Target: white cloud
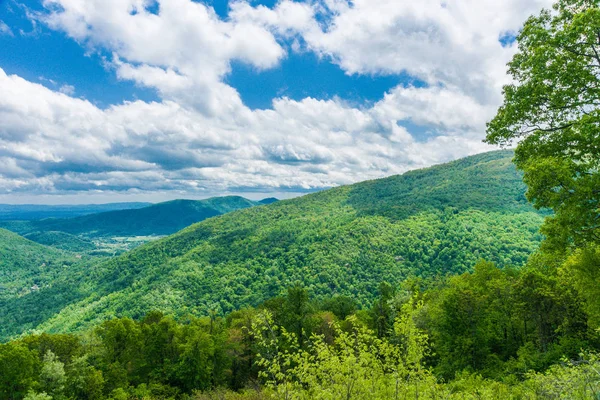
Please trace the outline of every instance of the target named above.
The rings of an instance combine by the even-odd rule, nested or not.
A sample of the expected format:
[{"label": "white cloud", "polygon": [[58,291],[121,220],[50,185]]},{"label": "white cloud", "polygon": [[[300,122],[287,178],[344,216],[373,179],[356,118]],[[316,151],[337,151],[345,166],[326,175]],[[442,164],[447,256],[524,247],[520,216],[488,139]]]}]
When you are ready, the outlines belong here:
[{"label": "white cloud", "polygon": [[71,85],[65,84],[66,85],[62,85],[59,89],[59,92],[67,95],[72,96],[75,94],[75,87]]},{"label": "white cloud", "polygon": [[506,82],[505,65],[515,51],[510,48],[503,48],[498,39],[505,32],[518,30],[528,16],[551,4],[551,0],[451,0],[447,1],[431,0],[412,1],[384,0],[373,1],[365,0],[327,0],[320,12],[331,19],[325,29],[311,29],[303,33],[310,49],[335,60],[348,74],[392,74],[406,72],[432,85],[440,84],[457,88],[480,101],[497,102],[502,84]]},{"label": "white cloud", "polygon": [[3,35],[14,36],[14,35],[11,29],[6,23],[1,20],[0,21],[0,35]]},{"label": "white cloud", "polygon": [[250,21],[223,21],[206,5],[188,0],[163,0],[159,2],[159,15],[153,14],[146,9],[150,2],[141,0],[45,0],[44,5],[51,11],[47,13],[38,13],[36,17],[52,28],[66,32],[69,36],[91,49],[101,48],[113,52],[113,61],[118,77],[133,80],[141,85],[157,88],[162,97],[194,106],[207,114],[213,114],[225,108],[242,106],[236,91],[220,83],[230,69],[230,61],[237,60],[247,63],[259,70],[274,67],[285,55],[285,51],[270,31],[260,24],[255,24]]},{"label": "white cloud", "polygon": [[388,98],[369,109],[361,110],[350,107],[337,100],[324,101],[308,98],[299,102],[284,98],[276,100],[273,109],[243,113],[238,120],[208,116],[192,108],[186,108],[175,102],[149,103],[139,101],[117,105],[102,111],[87,101],[73,98],[14,76],[8,76],[0,68],[0,87],[8,94],[0,99],[0,156],[10,160],[0,174],[6,179],[0,187],[2,192],[32,192],[63,193],[89,190],[124,191],[133,188],[144,191],[176,190],[191,193],[204,192],[213,194],[233,190],[299,190],[321,188],[396,173],[463,155],[475,153],[484,149],[478,138],[441,135],[425,142],[418,142],[394,122],[396,117],[382,110],[389,103]]},{"label": "white cloud", "polygon": [[[65,85],[55,90],[0,72],[0,193],[76,193],[87,191],[201,193],[207,195],[246,190],[275,191],[315,189],[389,175],[488,150],[482,142],[486,121],[492,117],[499,103],[501,83],[506,82],[505,64],[516,49],[502,47],[498,39],[504,32],[517,30],[527,16],[549,3],[545,0],[493,0],[404,1],[328,0],[306,3],[283,0],[273,9],[238,1],[232,2],[228,20],[221,20],[209,6],[189,0],[160,0],[158,16],[148,11],[149,0],[44,0],[48,11],[34,16],[49,27],[63,31],[91,51],[99,49],[113,54],[109,62],[118,78],[157,90],[161,101],[116,104],[102,110],[85,100],[72,97],[75,88]],[[347,74],[397,74],[404,72],[425,82],[425,86],[396,86],[370,107],[356,107],[339,100],[273,98],[272,109],[252,111],[244,105],[236,89],[223,82],[233,60],[242,61],[259,70],[275,67],[285,56],[290,42],[294,51],[313,51],[336,62]],[[414,126],[428,132],[421,136]]]}]

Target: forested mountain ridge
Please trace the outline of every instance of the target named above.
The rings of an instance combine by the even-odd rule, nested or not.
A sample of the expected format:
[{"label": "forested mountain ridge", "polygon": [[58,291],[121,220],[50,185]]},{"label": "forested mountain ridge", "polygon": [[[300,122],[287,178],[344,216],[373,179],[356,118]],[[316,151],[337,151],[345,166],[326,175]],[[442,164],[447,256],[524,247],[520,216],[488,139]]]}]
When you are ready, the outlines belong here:
[{"label": "forested mountain ridge", "polygon": [[10,221],[0,222],[0,226],[18,233],[24,235],[42,232],[62,232],[70,234],[94,237],[117,236],[135,236],[166,235],[174,233],[196,222],[232,211],[258,205],[259,203],[237,196],[228,196],[199,200],[175,200],[151,205],[141,208],[110,211],[64,219],[46,219],[34,221]]},{"label": "forested mountain ridge", "polygon": [[[61,312],[40,325],[41,330],[68,331],[80,328],[113,315],[140,317],[150,310],[162,310],[181,316],[188,314],[204,315],[210,310],[225,312],[248,305],[255,305],[278,294],[292,283],[301,282],[317,297],[339,294],[354,296],[362,305],[370,304],[381,281],[397,284],[412,275],[428,277],[465,272],[483,257],[501,266],[522,265],[542,240],[537,230],[544,218],[526,202],[520,175],[511,163],[512,151],[500,151],[480,155],[403,175],[341,187],[269,205],[242,210],[195,224],[170,237],[148,244],[93,268],[89,276],[81,275],[80,300],[71,304],[55,304],[54,309]],[[39,292],[40,302],[46,294]],[[52,296],[45,303],[52,304]],[[20,327],[9,330],[16,333]]]},{"label": "forested mountain ridge", "polygon": [[82,261],[73,254],[62,251],[33,242],[14,233],[0,228],[0,303],[5,299],[27,294],[33,291],[41,290],[51,277],[61,275],[73,265]]}]

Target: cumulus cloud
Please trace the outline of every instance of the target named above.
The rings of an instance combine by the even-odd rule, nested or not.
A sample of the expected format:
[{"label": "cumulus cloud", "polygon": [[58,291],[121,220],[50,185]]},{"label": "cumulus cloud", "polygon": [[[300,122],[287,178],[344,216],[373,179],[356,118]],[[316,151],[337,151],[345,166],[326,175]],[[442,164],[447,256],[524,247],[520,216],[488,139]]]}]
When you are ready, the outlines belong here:
[{"label": "cumulus cloud", "polygon": [[[101,109],[85,99],[74,98],[75,88],[66,84],[54,90],[0,71],[0,193],[159,192],[216,194],[233,191],[292,191],[316,189],[394,174],[490,149],[481,142],[486,123],[500,103],[500,86],[506,81],[505,64],[516,49],[499,40],[504,33],[518,30],[525,18],[550,3],[545,0],[471,0],[410,2],[394,0],[326,0],[314,2],[279,1],[273,9],[232,0],[228,19],[224,20],[204,3],[186,0],[44,0],[45,11],[32,14],[36,20],[73,38],[88,50],[111,54],[108,63],[117,78],[157,90],[160,102],[126,102]],[[270,109],[252,110],[245,106],[237,90],[224,82],[234,61],[246,63],[258,71],[276,67],[289,51],[311,51],[339,65],[347,74],[388,75],[406,73],[422,82],[417,86],[397,86],[371,106],[356,107],[340,99],[304,99],[274,98]],[[411,128],[417,126],[431,133],[420,138]]]},{"label": "cumulus cloud", "polygon": [[517,31],[528,16],[551,4],[550,0],[508,0],[504,1],[486,0],[464,0],[448,1],[430,0],[414,1],[380,0],[375,2],[367,0],[325,0],[319,8],[323,18],[327,18],[328,23],[320,29],[309,28],[303,33],[309,48],[332,59],[349,74],[392,74],[406,72],[432,85],[439,84],[454,88],[474,97],[479,101],[497,102],[502,84],[506,82],[505,65],[514,52],[513,48],[504,46],[498,39],[508,31]]},{"label": "cumulus cloud", "polygon": [[36,14],[36,18],[54,29],[61,30],[90,50],[103,49],[113,53],[112,63],[119,78],[132,80],[141,85],[158,89],[162,98],[177,101],[195,107],[206,114],[213,115],[225,108],[243,107],[235,90],[220,82],[230,70],[230,61],[237,60],[250,64],[258,70],[274,67],[285,55],[285,51],[270,31],[262,25],[243,20],[230,22],[221,20],[211,8],[201,3],[188,0],[163,0],[158,3],[158,15],[150,11],[155,2],[144,0],[45,0],[44,5],[50,11]]}]

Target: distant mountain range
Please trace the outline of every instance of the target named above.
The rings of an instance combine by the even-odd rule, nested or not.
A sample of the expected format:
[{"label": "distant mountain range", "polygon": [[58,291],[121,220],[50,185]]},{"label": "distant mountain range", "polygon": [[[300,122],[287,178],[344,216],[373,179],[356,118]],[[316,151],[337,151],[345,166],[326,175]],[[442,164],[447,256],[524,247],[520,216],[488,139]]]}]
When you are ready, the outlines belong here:
[{"label": "distant mountain range", "polygon": [[5,220],[36,220],[48,218],[68,218],[102,212],[118,210],[135,209],[146,207],[153,203],[135,202],[125,202],[123,203],[93,204],[81,205],[43,205],[23,204],[19,205],[15,204],[0,204],[0,221]]},{"label": "distant mountain range", "polygon": [[[74,242],[74,238],[70,238],[65,234],[84,236],[88,238],[99,237],[166,235],[174,233],[194,223],[233,211],[265,204],[270,204],[278,200],[271,198],[256,202],[237,196],[217,197],[204,200],[177,200],[144,206],[84,215],[71,218],[50,218],[39,220],[11,221],[0,221],[0,226],[44,244],[61,246],[65,241]],[[86,243],[80,243],[85,249]],[[144,203],[134,203],[138,205]]]},{"label": "distant mountain range", "polygon": [[537,230],[545,217],[527,202],[522,177],[511,162],[513,152],[499,151],[475,156],[402,175],[340,187],[259,207],[251,207],[255,203],[239,198],[213,199],[208,203],[171,202],[128,213],[113,213],[100,217],[79,218],[59,227],[82,233],[93,226],[96,232],[115,233],[150,232],[141,230],[140,220],[158,229],[171,219],[187,224],[189,214],[210,218],[217,212],[236,211],[197,223],[169,237],[146,244],[118,257],[83,268],[58,271],[51,280],[39,281],[40,290],[0,302],[0,338],[14,335],[32,327],[52,331],[74,331],[114,316],[141,317],[150,310],[161,310],[176,316],[204,315],[210,311],[226,312],[249,305],[254,306],[281,293],[292,284],[301,283],[315,296],[322,297],[337,294],[351,296],[365,307],[372,302],[382,281],[397,285],[408,277],[433,277],[467,271],[481,258],[502,266],[521,266],[537,248],[542,238]]}]

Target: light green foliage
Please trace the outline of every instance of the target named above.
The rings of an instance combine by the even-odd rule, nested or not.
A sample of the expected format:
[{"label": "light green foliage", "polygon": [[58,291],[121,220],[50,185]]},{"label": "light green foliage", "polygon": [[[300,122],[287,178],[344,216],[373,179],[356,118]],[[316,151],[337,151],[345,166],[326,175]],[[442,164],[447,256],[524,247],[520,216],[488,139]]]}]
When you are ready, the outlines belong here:
[{"label": "light green foliage", "polygon": [[394,323],[394,335],[399,344],[399,352],[402,365],[408,375],[419,375],[423,373],[423,364],[425,357],[430,355],[428,338],[428,334],[418,327],[415,320],[423,310],[424,304],[422,300],[418,301],[413,297],[403,305],[399,316]]},{"label": "light green foliage", "polygon": [[56,398],[60,397],[64,389],[66,381],[66,377],[63,363],[57,359],[56,355],[49,349],[44,356],[40,373],[39,382],[40,387],[44,392],[49,394]]},{"label": "light green foliage", "polygon": [[[265,369],[261,374],[266,380],[267,387],[272,389],[278,399],[398,399],[407,396],[413,397],[420,391],[421,395],[437,390],[435,379],[422,365],[421,360],[426,351],[426,337],[414,327],[410,315],[405,315],[396,323],[396,331],[402,340],[403,348],[397,347],[384,340],[375,337],[370,331],[359,324],[351,317],[349,321],[351,325],[350,331],[342,331],[338,326],[333,326],[335,339],[334,343],[328,343],[323,336],[313,336],[307,350],[295,348],[291,351],[281,351],[281,346],[272,334],[273,321],[267,313],[261,321],[254,326],[256,336],[265,353],[259,355],[259,365]],[[287,342],[294,342],[294,338],[290,338],[288,333],[283,330],[282,339]]]},{"label": "light green foliage", "polygon": [[590,319],[590,326],[595,329],[600,329],[600,284],[600,247],[595,245],[590,245],[584,248],[576,250],[566,261],[560,268],[560,274],[565,283],[571,285],[576,288],[581,297],[585,298],[585,307]]},{"label": "light green foliage", "polygon": [[53,397],[49,395],[44,392],[40,393],[37,393],[33,391],[31,391],[25,396],[24,400],[53,400]]},{"label": "light green foliage", "polygon": [[518,37],[519,50],[509,65],[509,71],[516,83],[504,87],[504,103],[494,120],[489,123],[487,141],[494,144],[507,144],[519,139],[515,160],[518,167],[525,172],[524,180],[528,187],[527,197],[538,207],[552,208],[556,215],[549,218],[544,228],[554,245],[566,246],[598,241],[600,225],[600,145],[600,9],[598,0],[559,0],[552,11],[544,11],[528,20]]},{"label": "light green foliage", "polygon": [[575,361],[564,360],[559,364],[553,366],[543,373],[531,373],[523,385],[525,388],[525,393],[531,394],[533,398],[548,399],[567,399],[577,400],[598,399],[600,396],[600,362],[597,355],[582,354],[581,358]]}]

